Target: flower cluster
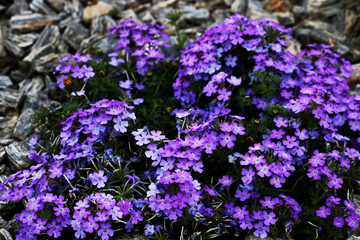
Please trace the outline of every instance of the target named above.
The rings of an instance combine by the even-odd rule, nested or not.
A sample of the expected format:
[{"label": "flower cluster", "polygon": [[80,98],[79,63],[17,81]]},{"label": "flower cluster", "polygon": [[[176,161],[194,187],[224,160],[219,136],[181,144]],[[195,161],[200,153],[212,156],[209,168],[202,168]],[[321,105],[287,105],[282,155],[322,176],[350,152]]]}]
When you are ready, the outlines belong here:
[{"label": "flower cluster", "polygon": [[[348,234],[348,230],[359,226],[360,216],[354,205],[351,192],[359,192],[358,177],[360,154],[360,96],[349,96],[346,80],[351,72],[351,65],[324,45],[311,45],[296,56],[287,51],[284,36],[291,32],[274,22],[252,20],[237,14],[210,29],[187,46],[177,61],[181,63],[178,69],[167,68],[164,74],[154,71],[161,69],[160,60],[169,60],[162,48],[167,46],[168,36],[162,32],[163,27],[153,24],[139,24],[132,20],[127,20],[112,29],[110,36],[118,38],[118,45],[110,55],[104,56],[105,61],[76,54],[66,58],[55,70],[63,75],[57,81],[59,87],[67,90],[74,79],[81,80],[82,88],[76,87],[72,89],[75,96],[82,96],[82,90],[94,84],[110,84],[98,86],[102,92],[73,110],[64,103],[63,108],[68,111],[59,125],[61,129],[51,148],[30,151],[29,156],[36,164],[10,176],[0,187],[0,201],[25,201],[24,209],[16,217],[23,227],[18,230],[17,239],[34,239],[41,235],[57,238],[68,235],[77,239],[91,238],[110,239],[125,231],[139,231],[156,239],[175,238],[193,239],[200,238],[214,238],[224,234],[245,235],[252,234],[260,238],[275,237],[338,239]],[[166,126],[169,113],[177,120],[171,132]],[[178,105],[162,111],[166,100],[170,103],[177,101]],[[178,74],[171,87],[167,74],[174,75]],[[162,86],[164,95],[156,96]],[[30,144],[39,146],[35,137]],[[165,131],[178,134],[170,137]],[[174,89],[172,98],[167,94]],[[140,95],[135,89],[144,93]]]},{"label": "flower cluster", "polygon": [[[160,60],[164,59],[165,54],[161,48],[166,48],[170,46],[166,42],[170,37],[163,31],[166,27],[152,23],[140,24],[131,19],[126,19],[123,23],[112,28],[110,30],[109,38],[113,37],[118,39],[118,43],[114,50],[120,51],[124,51],[130,58],[134,59],[136,66],[136,72],[143,76],[154,70],[155,65],[157,65]],[[121,60],[117,59],[117,55],[113,53],[110,64],[114,66],[117,66]]]}]

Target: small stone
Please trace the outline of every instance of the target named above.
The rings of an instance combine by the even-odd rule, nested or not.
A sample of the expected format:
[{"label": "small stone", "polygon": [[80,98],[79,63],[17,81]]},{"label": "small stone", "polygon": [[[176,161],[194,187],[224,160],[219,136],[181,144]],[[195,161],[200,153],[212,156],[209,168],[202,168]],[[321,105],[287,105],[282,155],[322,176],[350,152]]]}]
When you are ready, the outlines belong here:
[{"label": "small stone", "polygon": [[230,7],[235,0],[224,0],[224,2],[226,5]]},{"label": "small stone", "polygon": [[9,22],[10,27],[13,31],[18,32],[27,32],[40,30],[44,28],[47,25],[59,20],[60,19],[56,16],[46,15],[46,16],[36,13],[27,12],[20,15],[16,15],[12,17],[11,18]]},{"label": "small stone", "polygon": [[82,54],[89,54],[94,53],[99,49],[101,49],[103,53],[107,54],[111,52],[117,44],[117,41],[114,39],[110,39],[110,40],[105,36],[92,35],[92,36],[82,41],[81,46],[79,52]]},{"label": "small stone", "polygon": [[[0,164],[0,174],[6,174],[6,172],[7,168],[5,164]],[[1,220],[0,218],[0,220],[0,228],[2,223]]]},{"label": "small stone", "polygon": [[249,3],[249,5],[248,6],[251,11],[263,11],[264,9],[263,3],[258,0],[250,0]]},{"label": "small stone", "polygon": [[348,45],[344,42],[337,42],[333,47],[332,45],[332,50],[337,53],[338,53],[348,60],[353,63],[356,62],[358,62],[360,59],[360,49],[357,47],[350,45]]},{"label": "small stone", "polygon": [[66,14],[71,16],[71,18],[76,19],[77,19],[81,20],[83,15],[83,8],[80,2],[78,1],[71,2],[67,1],[65,1],[64,4],[64,11]]},{"label": "small stone", "polygon": [[307,6],[311,8],[319,8],[327,6],[338,3],[338,0],[307,0],[309,1],[305,1],[307,2]]},{"label": "small stone", "polygon": [[75,49],[79,49],[80,47],[81,41],[87,37],[88,37],[89,33],[89,30],[85,28],[82,24],[75,22],[76,23],[69,24],[66,29],[64,33],[64,38],[69,45]]},{"label": "small stone", "polygon": [[6,26],[2,24],[0,24],[0,58],[2,58],[6,56],[6,53],[5,48],[3,44],[3,39],[6,39],[5,32]]},{"label": "small stone", "polygon": [[358,236],[352,235],[348,237],[347,240],[360,240],[360,237]]},{"label": "small stone", "polygon": [[137,19],[137,16],[134,10],[132,9],[129,9],[125,10],[119,13],[121,14],[118,14],[118,17],[122,19],[127,19],[132,18]]},{"label": "small stone", "polygon": [[211,26],[212,26],[216,25],[222,22],[227,18],[231,16],[234,13],[230,12],[232,11],[228,9],[226,10],[218,9],[213,12],[213,17],[215,21]]},{"label": "small stone", "polygon": [[11,6],[6,10],[7,15],[11,16],[20,14],[24,12],[29,9],[28,2],[27,4],[26,0],[15,0]]},{"label": "small stone", "polygon": [[98,35],[104,35],[109,33],[109,28],[116,26],[116,22],[109,16],[97,16],[93,18],[91,26],[91,35],[97,34]]},{"label": "small stone", "polygon": [[263,2],[256,0],[250,0],[248,3],[248,9],[247,14],[248,18],[259,20],[261,20],[261,18],[265,18],[272,21],[277,22],[278,22],[277,17],[270,12],[264,10],[264,6]]},{"label": "small stone", "polygon": [[199,24],[203,24],[202,23],[210,18],[210,13],[208,9],[204,8],[198,8],[200,9],[195,9],[195,10],[190,12],[183,15],[182,18],[184,17],[188,22]]},{"label": "small stone", "polygon": [[22,71],[18,69],[15,70],[10,73],[10,78],[16,83],[18,83],[22,81],[26,78],[26,74]]},{"label": "small stone", "polygon": [[160,9],[156,11],[151,11],[152,15],[156,20],[157,18],[157,22],[160,22],[168,26],[169,27],[173,27],[170,25],[166,23],[170,23],[168,19],[167,20],[167,16],[170,12],[175,10],[175,8],[171,7],[167,8]]},{"label": "small stone", "polygon": [[13,240],[12,236],[11,235],[6,229],[2,228],[0,230],[0,239],[3,240]]},{"label": "small stone", "polygon": [[56,51],[59,53],[68,53],[70,48],[66,41],[65,42],[64,36],[61,36],[60,42],[58,44],[56,48]]},{"label": "small stone", "polygon": [[13,142],[13,143],[7,146],[5,146],[5,150],[7,154],[7,157],[10,169],[15,172],[22,170],[29,167],[32,161],[27,157],[28,155],[28,147],[22,142]]},{"label": "small stone", "polygon": [[345,55],[349,54],[350,50],[350,47],[344,44],[338,43],[332,48],[335,52],[336,52],[343,56],[344,58],[345,56]]},{"label": "small stone", "polygon": [[34,69],[38,72],[49,73],[51,73],[54,69],[59,63],[60,60],[68,54],[64,53],[58,54],[54,53],[50,53],[50,54],[44,56],[39,58],[40,59],[35,59],[34,63],[33,64]]},{"label": "small stone", "polygon": [[291,52],[291,53],[295,55],[296,54],[300,53],[301,51],[301,43],[295,39],[289,37],[285,37],[285,39],[288,44],[288,46],[286,50]]},{"label": "small stone", "polygon": [[57,25],[47,25],[41,33],[39,37],[35,43],[33,48],[36,48],[47,45],[48,44],[57,45],[57,44],[59,41],[60,35],[60,31]]},{"label": "small stone", "polygon": [[245,15],[247,13],[248,5],[248,0],[235,0],[231,5],[231,11],[235,13],[239,13],[243,15]]},{"label": "small stone", "polygon": [[53,52],[55,48],[56,47],[52,44],[47,44],[47,45],[36,48],[31,49],[33,50],[22,60],[28,62],[33,63],[35,59],[39,59],[41,57],[49,54]]},{"label": "small stone", "polygon": [[43,0],[33,0],[30,4],[29,6],[31,10],[33,10],[35,12],[44,13],[42,14],[49,15],[54,15],[57,13],[51,9]]},{"label": "small stone", "polygon": [[304,45],[306,45],[312,43],[322,43],[327,44],[329,45],[332,38],[326,32],[326,31],[319,30],[307,28],[299,28],[294,31],[294,35],[298,41]]},{"label": "small stone", "polygon": [[11,39],[11,41],[19,47],[21,48],[25,48],[29,47],[34,44],[34,43],[38,37],[38,34],[34,33],[26,33],[28,34],[15,35],[11,35],[7,38]]},{"label": "small stone", "polygon": [[83,19],[84,21],[88,21],[92,20],[95,16],[101,16],[108,15],[114,9],[112,5],[107,3],[103,1],[100,1],[96,3],[96,4],[88,6],[83,9]]},{"label": "small stone", "polygon": [[3,89],[5,90],[0,90],[0,113],[3,113],[4,114],[6,110],[10,108],[17,109],[23,99],[23,93],[19,92],[18,90],[12,89]]},{"label": "small stone", "polygon": [[360,63],[356,64],[354,64],[352,65],[353,71],[351,74],[351,75],[348,80],[348,84],[351,90],[354,90],[357,84],[360,84]]},{"label": "small stone", "polygon": [[332,29],[332,27],[329,23],[322,21],[316,20],[318,21],[308,21],[304,22],[304,25],[303,23],[302,27],[307,28],[315,29],[318,30],[322,30],[326,31]]},{"label": "small stone", "polygon": [[65,1],[67,0],[45,0],[46,4],[47,2],[48,4],[59,12],[62,12],[64,9]]},{"label": "small stone", "polygon": [[77,23],[81,22],[81,19],[77,18],[67,17],[69,18],[66,18],[60,21],[57,26],[58,26],[60,30],[61,30],[65,29],[68,25],[73,24],[75,22],[79,22]]},{"label": "small stone", "polygon": [[0,146],[0,162],[1,164],[4,159],[6,155],[6,152],[3,146]]},{"label": "small stone", "polygon": [[139,15],[141,21],[144,22],[153,22],[157,21],[155,19],[150,12],[151,11],[145,11],[144,14]]},{"label": "small stone", "polygon": [[296,15],[304,15],[308,13],[309,11],[309,10],[306,6],[298,5],[294,5],[292,9],[292,12]]},{"label": "small stone", "polygon": [[39,92],[41,92],[45,86],[44,80],[39,76],[37,76],[31,79],[28,79],[24,81],[19,84],[19,90],[25,94],[23,95],[39,94]]},{"label": "small stone", "polygon": [[155,11],[160,9],[169,7],[175,4],[178,0],[168,0],[164,1],[161,1],[152,6],[152,10],[154,10]]},{"label": "small stone", "polygon": [[279,23],[287,27],[288,27],[295,24],[295,19],[294,15],[290,12],[275,12],[274,14],[278,19]]},{"label": "small stone", "polygon": [[0,138],[3,139],[7,139],[12,138],[14,129],[16,125],[16,123],[18,119],[18,117],[14,116],[16,117],[0,117]]},{"label": "small stone", "polygon": [[5,146],[10,144],[14,141],[11,137],[10,139],[0,139],[0,145]]},{"label": "small stone", "polygon": [[35,113],[33,109],[32,108],[28,108],[21,113],[16,124],[13,134],[13,138],[17,140],[22,141],[24,140],[34,132],[34,127],[32,123],[32,119]]},{"label": "small stone", "polygon": [[[6,219],[5,221],[0,215],[0,228],[3,228],[7,223]],[[6,165],[1,165],[0,167],[0,171],[1,173],[1,169],[4,168],[2,166],[6,167],[4,166]]]},{"label": "small stone", "polygon": [[6,76],[0,76],[0,89],[2,89],[11,88],[13,85],[12,81],[11,81],[10,77]]},{"label": "small stone", "polygon": [[36,107],[40,106],[42,102],[39,96],[37,95],[31,94],[27,94],[27,96],[25,100],[24,101],[23,109],[32,108],[36,106]]},{"label": "small stone", "polygon": [[127,4],[128,4],[129,0],[104,0],[108,3],[111,4],[116,11],[119,12],[123,11]]},{"label": "small stone", "polygon": [[8,40],[4,40],[3,43],[5,48],[11,53],[16,56],[21,57],[24,55],[24,50],[18,46],[14,43]]}]

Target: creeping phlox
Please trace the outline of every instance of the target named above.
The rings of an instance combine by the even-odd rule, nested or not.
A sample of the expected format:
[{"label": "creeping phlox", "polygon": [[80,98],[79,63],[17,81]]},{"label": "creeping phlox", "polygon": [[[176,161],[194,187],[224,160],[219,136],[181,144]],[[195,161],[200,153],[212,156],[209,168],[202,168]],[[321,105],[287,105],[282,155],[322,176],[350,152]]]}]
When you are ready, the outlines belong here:
[{"label": "creeping phlox", "polygon": [[[29,157],[35,164],[8,177],[0,187],[0,201],[24,201],[24,209],[16,215],[21,225],[16,239],[29,239],[69,237],[80,239],[115,239],[118,233],[138,231],[153,239],[179,238],[186,239],[213,238],[226,234],[244,237],[251,234],[261,238],[271,237],[337,239],[345,237],[351,229],[359,227],[360,216],[353,202],[353,193],[359,192],[360,95],[350,96],[347,81],[352,69],[350,63],[331,51],[327,45],[311,45],[296,56],[286,50],[285,36],[290,34],[289,30],[273,22],[253,20],[237,14],[206,30],[203,35],[187,45],[179,58],[165,54],[163,48],[169,47],[164,27],[152,23],[140,24],[130,19],[111,29],[110,37],[116,37],[119,41],[113,52],[105,56],[107,69],[100,80],[106,82],[111,75],[116,83],[109,91],[112,98],[85,101],[81,108],[74,110],[60,123],[61,129],[53,151],[37,150],[42,138],[34,137],[30,142],[34,149],[30,150]],[[152,78],[170,83],[167,91],[173,91],[179,107],[171,106],[162,114],[174,117],[177,136],[170,139],[164,132],[147,127],[148,119],[142,103],[153,99],[135,98],[135,90],[152,92]],[[65,58],[56,70],[58,87],[66,90],[77,80],[86,85],[102,74],[96,58],[75,54]],[[162,79],[156,70],[162,59],[180,61],[176,79]],[[90,93],[84,88],[75,88],[69,98],[74,99]],[[156,103],[151,112],[158,111]]]},{"label": "creeping phlox", "polygon": [[[166,55],[162,49],[170,47],[167,43],[169,37],[166,32],[162,31],[167,27],[152,23],[140,24],[131,19],[126,19],[123,23],[110,29],[109,39],[112,37],[117,39],[117,46],[115,46],[114,50],[119,51],[125,51],[129,58],[135,59],[136,69],[137,73],[143,76],[154,70],[154,66],[158,64]],[[117,65],[117,61],[116,56],[113,56],[111,60],[111,65]]]}]

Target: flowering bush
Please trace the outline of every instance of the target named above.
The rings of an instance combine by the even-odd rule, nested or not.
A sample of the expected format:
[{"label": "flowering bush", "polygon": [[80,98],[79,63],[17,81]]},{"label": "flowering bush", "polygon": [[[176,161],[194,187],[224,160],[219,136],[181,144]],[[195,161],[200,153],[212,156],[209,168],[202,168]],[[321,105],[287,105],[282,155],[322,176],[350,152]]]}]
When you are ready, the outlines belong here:
[{"label": "flowering bush", "polygon": [[62,108],[39,109],[37,116],[40,138],[34,137],[29,143],[35,147],[29,153],[29,158],[35,162],[33,166],[11,175],[1,186],[1,200],[14,201],[24,200],[24,209],[16,215],[21,225],[16,239],[83,238],[114,239],[123,232],[137,231],[155,239],[190,239],[215,238],[224,235],[244,236],[251,234],[263,238],[268,237],[341,239],[348,235],[350,230],[359,227],[360,216],[353,203],[353,194],[359,192],[360,96],[349,96],[346,78],[351,74],[351,65],[324,45],[311,45],[296,56],[287,51],[284,37],[290,31],[273,22],[252,20],[238,14],[207,30],[203,35],[187,45],[178,58],[169,54],[168,36],[162,31],[164,27],[153,24],[139,24],[129,19],[111,30],[110,37],[117,37],[119,45],[108,55],[101,53],[92,57],[75,54],[64,58],[54,73],[58,74],[57,85],[62,91]]}]

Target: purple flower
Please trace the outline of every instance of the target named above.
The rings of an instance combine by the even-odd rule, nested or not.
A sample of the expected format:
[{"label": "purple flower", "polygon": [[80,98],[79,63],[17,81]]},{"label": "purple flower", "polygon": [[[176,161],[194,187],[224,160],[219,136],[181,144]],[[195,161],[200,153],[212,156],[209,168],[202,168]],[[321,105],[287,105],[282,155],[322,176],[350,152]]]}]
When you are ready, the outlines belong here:
[{"label": "purple flower", "polygon": [[287,127],[288,125],[288,120],[283,118],[284,117],[278,116],[277,115],[274,119],[274,121],[276,125],[278,128],[283,127]]},{"label": "purple flower", "polygon": [[38,135],[33,136],[30,140],[29,143],[30,146],[35,146],[37,143],[38,139]]},{"label": "purple flower", "polygon": [[204,190],[211,196],[217,196],[220,194],[213,188],[209,188],[209,187],[205,185]]},{"label": "purple flower", "polygon": [[104,171],[102,170],[101,170],[97,173],[95,172],[90,174],[89,176],[89,180],[90,180],[92,184],[98,188],[102,188],[105,187],[105,183],[106,183],[108,179],[107,176],[104,175]]},{"label": "purple flower", "polygon": [[94,219],[95,221],[100,222],[104,222],[108,220],[109,218],[108,211],[104,210],[105,211],[97,211],[96,214],[97,215]]},{"label": "purple flower", "polygon": [[221,88],[223,89],[220,89],[217,91],[219,95],[217,97],[218,100],[221,101],[225,101],[229,100],[230,95],[232,94],[231,91],[227,91],[227,89],[225,88]]},{"label": "purple flower", "polygon": [[316,215],[319,217],[323,218],[327,218],[331,213],[331,212],[330,208],[329,208],[325,206],[321,206],[316,212]]},{"label": "purple flower", "polygon": [[339,228],[343,227],[344,223],[344,219],[341,217],[335,217],[333,221],[333,225],[338,228]]},{"label": "purple flower", "polygon": [[339,179],[336,174],[332,174],[334,175],[330,175],[329,180],[330,180],[327,184],[327,185],[329,188],[333,188],[337,189],[341,188],[341,185],[343,182],[342,178],[339,177]]},{"label": "purple flower", "polygon": [[223,187],[230,186],[233,180],[233,178],[228,176],[229,175],[227,175],[223,176],[220,180],[219,178],[219,182]]},{"label": "purple flower", "polygon": [[229,55],[224,58],[225,62],[226,60],[225,65],[229,67],[233,67],[233,69],[236,65],[236,61],[238,60],[237,56],[234,56],[233,58],[233,56],[229,54]]},{"label": "purple flower", "polygon": [[274,176],[274,177],[270,179],[270,184],[274,186],[276,188],[280,188],[282,187],[282,183],[285,183],[286,179],[284,177]]},{"label": "purple flower", "polygon": [[282,138],[285,133],[285,131],[281,129],[277,130],[276,129],[272,129],[271,131],[270,138],[282,139]]},{"label": "purple flower", "polygon": [[159,152],[157,148],[157,144],[151,144],[146,147],[150,150],[146,151],[145,152],[146,157],[147,157],[153,160],[157,160],[155,159],[159,156]]},{"label": "purple flower", "polygon": [[203,93],[206,93],[206,96],[210,97],[211,96],[217,92],[217,88],[219,87],[212,82],[209,82],[203,89]]},{"label": "purple flower", "polygon": [[146,224],[144,233],[146,237],[147,236],[152,235],[155,233],[155,227],[154,225]]},{"label": "purple flower", "polygon": [[246,210],[246,206],[242,207],[242,208],[237,206],[234,208],[234,212],[233,217],[236,219],[242,220],[243,219],[249,214],[249,211]]},{"label": "purple flower", "polygon": [[240,201],[244,201],[250,198],[251,196],[251,194],[248,189],[246,189],[246,188],[242,190],[238,189],[236,191],[235,197],[239,199]]},{"label": "purple flower", "polygon": [[86,208],[83,207],[74,212],[73,218],[80,221],[83,219],[85,219],[89,214],[90,216],[90,211],[87,211]]},{"label": "purple flower", "polygon": [[311,166],[308,170],[307,176],[310,178],[313,178],[315,180],[320,180],[321,178],[320,176],[321,172],[320,168],[316,167],[318,168],[315,168]]},{"label": "purple flower", "polygon": [[249,184],[252,182],[253,178],[255,175],[255,173],[252,167],[250,167],[249,170],[245,168],[242,169],[242,173],[241,173],[243,177],[241,179],[244,183]]},{"label": "purple flower", "polygon": [[62,166],[58,166],[54,164],[49,168],[48,172],[49,171],[51,174],[49,176],[50,178],[54,178],[61,177],[63,173],[63,168]]},{"label": "purple flower", "polygon": [[275,204],[276,204],[278,199],[273,199],[269,196],[265,196],[264,200],[261,200],[259,201],[264,208],[266,208],[273,209]]},{"label": "purple flower", "polygon": [[139,222],[137,221],[142,221],[143,219],[143,217],[141,215],[141,211],[137,210],[133,210],[135,209],[131,210],[131,214],[130,221],[132,224],[136,224]]},{"label": "purple flower", "polygon": [[263,216],[264,222],[264,224],[267,226],[274,225],[276,223],[277,219],[274,217],[276,217],[275,213],[271,211],[269,214],[268,212],[264,210],[263,212],[264,218]]},{"label": "purple flower", "polygon": [[347,223],[348,226],[354,228],[358,228],[359,226],[359,217],[356,215],[350,215],[345,218],[345,219]]},{"label": "purple flower", "polygon": [[113,120],[115,123],[114,128],[117,132],[124,133],[127,131],[126,127],[128,127],[128,121],[124,120],[122,120],[122,117],[116,117],[118,118],[114,118]]},{"label": "purple flower", "polygon": [[237,86],[241,85],[242,79],[243,78],[238,78],[234,76],[230,76],[230,78],[226,78],[227,81],[231,84],[235,86]]},{"label": "purple flower", "polygon": [[88,220],[83,222],[83,226],[85,231],[91,233],[95,230],[97,230],[99,227],[99,223],[98,225],[91,214],[88,218]]},{"label": "purple flower", "polygon": [[40,199],[38,198],[33,198],[29,199],[26,205],[26,208],[29,210],[37,212],[40,208],[43,208],[43,204],[40,204]]},{"label": "purple flower", "polygon": [[256,229],[254,232],[254,234],[256,237],[265,238],[267,237],[267,232],[269,232],[269,228],[268,226],[264,226],[262,221],[260,221],[254,224],[254,228]]},{"label": "purple flower", "polygon": [[296,137],[287,135],[285,140],[282,141],[285,146],[290,149],[295,147],[299,145],[299,141],[296,141]]},{"label": "purple flower", "polygon": [[100,227],[97,231],[98,236],[101,237],[102,240],[108,240],[109,238],[109,236],[113,236],[114,232],[114,230],[110,228],[111,226],[111,224],[109,223],[100,223]]},{"label": "purple flower", "polygon": [[46,225],[47,221],[44,219],[38,218],[36,224],[35,222],[35,226],[34,233],[36,234],[40,234],[41,232],[42,231],[47,229]]},{"label": "purple flower", "polygon": [[220,144],[224,147],[232,148],[235,145],[234,142],[236,140],[236,136],[235,135],[231,135],[228,133],[221,133],[219,136],[220,140]]},{"label": "purple flower", "polygon": [[126,62],[121,58],[119,58],[119,59],[115,57],[111,57],[111,62],[110,60],[109,64],[115,67],[119,66],[121,64]]},{"label": "purple flower", "polygon": [[340,200],[342,199],[338,198],[337,198],[333,196],[331,196],[327,199],[326,200],[326,205],[329,207],[333,206],[334,204],[336,205],[340,204]]},{"label": "purple flower", "polygon": [[70,211],[68,207],[64,207],[63,205],[58,205],[60,206],[56,207],[53,208],[55,216],[61,216],[65,217],[68,216],[68,215]]},{"label": "purple flower", "polygon": [[248,215],[246,215],[244,219],[240,220],[239,219],[240,227],[241,229],[245,230],[246,228],[250,230],[253,228],[253,224],[251,223],[254,219]]},{"label": "purple flower", "polygon": [[49,223],[47,225],[47,229],[48,229],[47,233],[49,236],[53,236],[55,238],[59,238],[57,237],[61,236],[61,232],[60,231],[62,230],[62,226],[61,225],[57,223],[55,219],[54,219]]}]

